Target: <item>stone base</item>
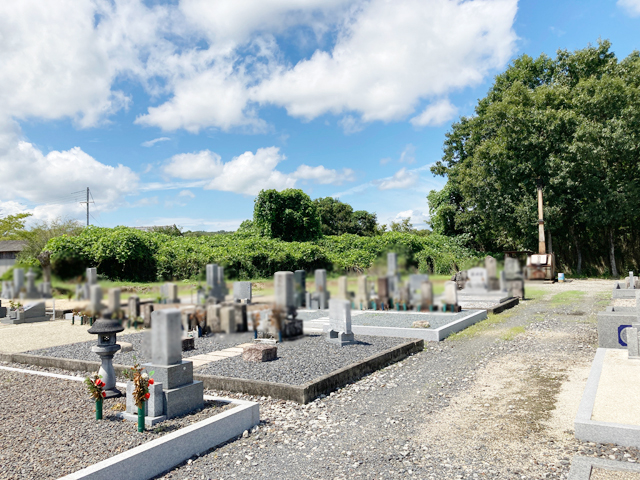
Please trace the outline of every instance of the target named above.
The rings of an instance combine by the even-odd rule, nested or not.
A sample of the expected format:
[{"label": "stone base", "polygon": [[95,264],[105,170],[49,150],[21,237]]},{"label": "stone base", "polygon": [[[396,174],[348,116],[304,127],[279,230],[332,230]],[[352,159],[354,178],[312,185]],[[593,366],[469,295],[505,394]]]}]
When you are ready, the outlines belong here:
[{"label": "stone base", "polygon": [[336,344],[340,346],[343,346],[355,343],[354,333],[339,332],[332,330],[330,330],[325,338],[330,343]]},{"label": "stone base", "polygon": [[288,319],[283,322],[282,338],[291,338],[298,337],[303,335],[303,324],[302,320],[298,319]]},{"label": "stone base", "polygon": [[[164,415],[155,417],[145,416],[145,427],[149,428],[153,426],[166,420],[168,418]],[[132,414],[125,412],[117,412],[116,417],[123,419],[128,421],[137,422],[138,418],[137,414]]]},{"label": "stone base", "polygon": [[192,337],[182,338],[182,351],[186,351],[195,349],[194,338]]},{"label": "stone base", "polygon": [[160,383],[167,389],[173,389],[183,385],[191,383],[193,380],[193,362],[182,360],[179,364],[167,366],[159,365],[148,363],[142,365],[147,373],[153,372],[152,377],[156,383]]},{"label": "stone base", "polygon": [[204,408],[203,391],[203,382],[199,381],[194,381],[191,383],[174,389],[164,390],[166,418],[169,419],[186,414],[194,410]]},{"label": "stone base", "polygon": [[114,387],[113,389],[109,390],[104,390],[106,393],[106,397],[104,398],[117,398],[123,396],[121,392],[116,388]]},{"label": "stone base", "polygon": [[243,351],[242,356],[244,361],[255,362],[265,362],[277,359],[277,346],[267,344],[255,343],[243,347]]}]

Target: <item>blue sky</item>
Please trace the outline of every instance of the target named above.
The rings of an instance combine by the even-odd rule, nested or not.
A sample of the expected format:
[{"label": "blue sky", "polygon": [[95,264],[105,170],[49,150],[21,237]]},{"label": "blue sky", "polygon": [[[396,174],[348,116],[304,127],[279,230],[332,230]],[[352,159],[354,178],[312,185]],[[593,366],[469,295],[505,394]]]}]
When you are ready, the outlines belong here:
[{"label": "blue sky", "polygon": [[435,0],[216,0],[147,1],[67,0],[48,2],[26,0],[0,3],[0,167],[0,215],[31,211],[34,221],[64,217],[86,221],[79,193],[89,187],[92,193],[91,224],[140,226],[177,224],[187,230],[235,230],[241,221],[251,217],[255,195],[263,188],[301,188],[313,198],[335,195],[355,208],[377,213],[380,224],[410,216],[415,225],[423,228],[428,217],[427,192],[443,187],[445,179],[433,176],[428,168],[440,158],[445,134],[460,115],[469,115],[510,60],[522,54],[555,56],[557,49],[577,50],[601,38],[610,40],[619,59],[640,48],[640,0],[597,1]]}]

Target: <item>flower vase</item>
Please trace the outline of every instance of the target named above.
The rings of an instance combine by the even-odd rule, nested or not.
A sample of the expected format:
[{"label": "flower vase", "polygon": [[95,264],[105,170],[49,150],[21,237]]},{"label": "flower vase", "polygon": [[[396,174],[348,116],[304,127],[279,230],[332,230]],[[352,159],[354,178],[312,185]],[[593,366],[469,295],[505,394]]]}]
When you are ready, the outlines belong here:
[{"label": "flower vase", "polygon": [[138,407],[138,432],[144,432],[145,430],[145,421],[144,406],[142,407]]},{"label": "flower vase", "polygon": [[103,418],[103,399],[101,398],[95,401],[96,420],[102,420]]}]

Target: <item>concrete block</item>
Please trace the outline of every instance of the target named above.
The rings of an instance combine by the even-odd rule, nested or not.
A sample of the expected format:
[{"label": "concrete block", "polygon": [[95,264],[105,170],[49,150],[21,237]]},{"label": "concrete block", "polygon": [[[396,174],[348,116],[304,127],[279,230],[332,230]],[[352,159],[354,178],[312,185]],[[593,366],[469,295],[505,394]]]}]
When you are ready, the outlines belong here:
[{"label": "concrete block", "polygon": [[236,327],[235,310],[234,306],[226,306],[220,308],[220,328],[223,332],[228,333],[236,333],[237,329]]},{"label": "concrete block", "polygon": [[154,384],[149,386],[150,397],[146,403],[147,405],[147,411],[146,416],[155,417],[159,417],[164,415],[164,401],[163,384],[159,382],[158,383],[154,377]]},{"label": "concrete block", "polygon": [[203,408],[204,404],[203,395],[203,383],[200,381],[193,381],[191,384],[183,385],[177,388],[164,390],[164,393],[167,419],[173,418],[182,415],[186,414],[194,410]]},{"label": "concrete block", "polygon": [[151,330],[152,358],[152,363],[156,365],[171,365],[180,363],[182,358],[181,338],[182,340],[181,315],[180,311],[176,309],[166,309],[152,312],[152,320],[153,326]]},{"label": "concrete block", "polygon": [[[623,349],[627,348],[627,329],[637,322],[637,318],[634,311],[614,311],[610,312],[601,312],[597,314],[598,346],[602,348],[619,348]],[[616,310],[621,307],[615,307]]]},{"label": "concrete block", "polygon": [[289,307],[295,307],[293,273],[291,272],[280,271],[275,273],[274,277],[275,303],[277,307],[284,311],[287,311]]},{"label": "concrete block", "polygon": [[252,297],[252,286],[251,282],[244,281],[242,282],[233,282],[233,294],[234,300],[247,300],[250,304]]},{"label": "concrete block", "polygon": [[154,371],[153,375],[154,381],[163,385],[165,389],[173,389],[192,382],[193,378],[193,362],[182,360],[179,364],[168,366],[146,363],[142,365],[147,373]]}]

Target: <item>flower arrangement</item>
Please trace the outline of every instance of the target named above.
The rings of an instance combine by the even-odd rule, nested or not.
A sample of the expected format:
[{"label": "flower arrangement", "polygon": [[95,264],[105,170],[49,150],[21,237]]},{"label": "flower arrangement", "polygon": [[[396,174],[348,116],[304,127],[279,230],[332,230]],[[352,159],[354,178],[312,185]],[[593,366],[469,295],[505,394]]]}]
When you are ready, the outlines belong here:
[{"label": "flower arrangement", "polygon": [[10,310],[17,310],[23,306],[19,301],[16,301],[10,300],[9,304],[10,308]]},{"label": "flower arrangement", "polygon": [[103,390],[106,385],[101,376],[97,372],[86,378],[84,382],[87,386],[88,389],[91,396],[94,400],[101,400],[106,397],[106,392]]},{"label": "flower arrangement", "polygon": [[134,387],[133,398],[136,405],[139,409],[144,408],[144,402],[149,399],[150,395],[148,389],[149,385],[153,385],[154,381],[150,376],[154,373],[153,371],[148,374],[142,371],[144,369],[136,362],[134,366],[124,372],[125,377],[134,383]]}]

